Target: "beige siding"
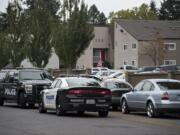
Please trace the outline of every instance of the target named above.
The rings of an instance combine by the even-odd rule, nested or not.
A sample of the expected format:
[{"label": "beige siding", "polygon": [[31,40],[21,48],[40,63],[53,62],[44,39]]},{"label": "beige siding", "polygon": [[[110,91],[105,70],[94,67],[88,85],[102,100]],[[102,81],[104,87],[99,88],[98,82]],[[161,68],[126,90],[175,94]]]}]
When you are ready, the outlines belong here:
[{"label": "beige siding", "polygon": [[[132,61],[134,61],[135,59],[136,63],[135,66],[138,66],[138,41],[123,28],[119,25],[116,22],[114,28],[115,29],[114,38],[114,65],[115,69],[119,69],[120,67],[124,65],[124,61],[126,61],[128,65],[132,65]],[[136,44],[136,49],[132,49],[132,44]],[[126,44],[127,46],[127,50],[124,50],[124,45]]]},{"label": "beige siding", "polygon": [[[103,27],[99,26],[98,28],[97,25],[94,29],[94,32],[95,36],[93,40],[91,42],[89,47],[85,50],[84,55],[83,55],[78,59],[76,67],[80,69],[86,68],[90,68],[93,67],[93,48],[103,48],[108,49],[111,44],[111,39],[109,33],[109,27],[105,26]],[[109,58],[110,54],[108,54],[108,59],[111,59]],[[109,50],[108,51],[109,53]]]},{"label": "beige siding", "polygon": [[[176,50],[167,50],[165,54],[165,58],[164,59],[161,63],[162,64],[164,64],[164,60],[169,60],[176,60],[176,64],[179,65],[180,65],[180,40],[163,40],[164,43],[176,43]],[[151,45],[150,44],[150,43],[146,41],[140,41],[139,44],[139,54],[138,52],[139,64],[138,62],[139,67],[146,66],[154,66],[154,64],[152,60],[149,56],[145,55],[142,55],[144,49],[143,46]]]}]

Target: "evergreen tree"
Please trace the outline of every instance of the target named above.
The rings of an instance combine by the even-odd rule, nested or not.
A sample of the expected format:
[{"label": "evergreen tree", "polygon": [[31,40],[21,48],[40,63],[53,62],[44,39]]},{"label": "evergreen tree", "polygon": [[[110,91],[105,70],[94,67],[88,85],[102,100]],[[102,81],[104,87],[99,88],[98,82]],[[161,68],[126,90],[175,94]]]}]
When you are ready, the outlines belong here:
[{"label": "evergreen tree", "polygon": [[24,22],[24,16],[23,11],[21,5],[18,0],[14,0],[16,1],[9,3],[8,7],[7,8],[7,14],[5,22],[6,27],[4,31],[6,39],[2,39],[5,41],[6,41],[6,45],[8,49],[9,51],[10,49],[10,55],[9,53],[10,58],[10,62],[12,63],[14,67],[19,67],[22,61],[25,57],[25,46],[26,36],[24,26],[25,26]]},{"label": "evergreen tree", "polygon": [[180,20],[180,1],[176,0],[163,0],[162,4],[161,2],[161,7],[159,13],[160,11],[159,15],[159,19],[162,20]]},{"label": "evergreen tree", "polygon": [[61,21],[59,21],[59,24],[56,30],[55,35],[56,39],[54,40],[55,42],[55,49],[56,53],[59,57],[61,65],[63,63],[68,72],[70,73],[72,69],[76,66],[76,63],[79,57],[83,54],[85,50],[89,45],[94,36],[93,32],[94,30],[92,25],[88,24],[88,14],[87,7],[83,1],[77,0],[63,0],[61,12],[60,10],[60,16],[62,16]]},{"label": "evergreen tree", "polygon": [[157,13],[157,10],[155,1],[152,0],[150,3],[150,10],[155,13]]},{"label": "evergreen tree", "polygon": [[95,4],[93,4],[90,8],[88,12],[89,20],[89,22],[93,24],[97,24],[98,22],[99,12]]},{"label": "evergreen tree", "polygon": [[48,63],[50,55],[51,57],[52,49],[52,18],[51,14],[49,10],[47,10],[44,0],[38,0],[34,2],[32,8],[27,9],[26,13],[27,15],[27,20],[26,22],[28,27],[27,31],[29,36],[27,42],[26,49],[27,57],[32,64],[36,67],[45,67]]},{"label": "evergreen tree", "polygon": [[98,24],[105,25],[107,20],[107,18],[106,18],[104,13],[102,11],[99,16],[98,23]]}]

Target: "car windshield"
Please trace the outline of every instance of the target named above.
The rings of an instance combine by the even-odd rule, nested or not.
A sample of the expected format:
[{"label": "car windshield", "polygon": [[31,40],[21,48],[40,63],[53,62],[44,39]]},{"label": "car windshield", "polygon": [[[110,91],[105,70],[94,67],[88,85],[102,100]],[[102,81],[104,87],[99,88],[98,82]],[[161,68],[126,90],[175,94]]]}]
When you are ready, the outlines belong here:
[{"label": "car windshield", "polygon": [[85,86],[92,87],[100,87],[100,85],[95,79],[83,78],[69,78],[67,79],[66,79],[69,86],[70,87],[87,87]]},{"label": "car windshield", "polygon": [[21,71],[20,74],[20,80],[44,80],[44,78],[42,74],[42,71]]},{"label": "car windshield", "polygon": [[0,80],[5,78],[6,74],[6,72],[0,72]]},{"label": "car windshield", "polygon": [[157,83],[161,90],[180,90],[180,82],[157,82]]}]

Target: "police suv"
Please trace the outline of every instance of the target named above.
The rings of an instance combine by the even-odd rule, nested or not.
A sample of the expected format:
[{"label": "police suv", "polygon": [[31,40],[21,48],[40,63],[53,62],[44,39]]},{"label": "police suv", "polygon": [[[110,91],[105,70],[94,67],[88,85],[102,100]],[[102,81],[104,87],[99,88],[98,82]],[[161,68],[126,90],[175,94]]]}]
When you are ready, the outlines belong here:
[{"label": "police suv", "polygon": [[1,107],[4,103],[4,101],[9,102],[14,102],[18,104],[21,108],[23,108],[28,107],[26,106],[33,107],[39,100],[40,92],[44,89],[48,88],[51,84],[52,81],[50,77],[47,73],[46,71],[38,69],[28,69],[21,68],[17,69],[10,69],[8,70],[5,78],[0,83],[0,105]]}]

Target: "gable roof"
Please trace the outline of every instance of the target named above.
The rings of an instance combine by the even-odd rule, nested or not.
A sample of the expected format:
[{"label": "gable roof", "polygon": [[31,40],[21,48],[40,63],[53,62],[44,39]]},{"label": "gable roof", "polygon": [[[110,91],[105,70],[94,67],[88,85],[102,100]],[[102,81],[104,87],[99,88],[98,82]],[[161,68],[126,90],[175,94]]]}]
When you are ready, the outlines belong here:
[{"label": "gable roof", "polygon": [[169,21],[151,20],[120,20],[116,22],[122,27],[135,38],[138,40],[145,40],[145,41],[149,40],[153,40],[153,36],[154,37],[156,32],[159,32],[161,37],[164,39],[180,39],[180,21]]}]

